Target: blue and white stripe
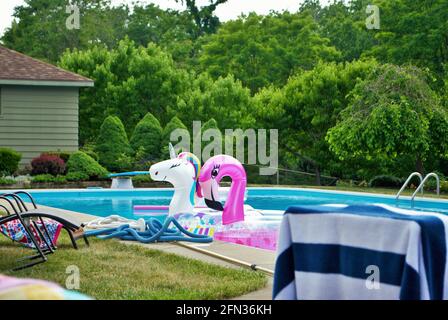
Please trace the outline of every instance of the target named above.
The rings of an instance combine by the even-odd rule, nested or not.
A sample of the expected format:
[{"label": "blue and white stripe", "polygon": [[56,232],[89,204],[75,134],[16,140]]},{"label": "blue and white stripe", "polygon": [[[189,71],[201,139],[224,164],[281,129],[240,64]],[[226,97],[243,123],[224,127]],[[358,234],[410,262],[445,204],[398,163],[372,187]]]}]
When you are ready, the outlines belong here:
[{"label": "blue and white stripe", "polygon": [[[448,299],[448,292],[445,277],[447,273],[447,244],[448,216],[431,212],[419,212],[401,209],[385,205],[379,205],[349,206],[344,205],[291,207],[287,210],[281,223],[274,280],[274,299]],[[370,274],[366,272],[368,266],[378,266],[380,289],[369,289],[366,283]]]}]

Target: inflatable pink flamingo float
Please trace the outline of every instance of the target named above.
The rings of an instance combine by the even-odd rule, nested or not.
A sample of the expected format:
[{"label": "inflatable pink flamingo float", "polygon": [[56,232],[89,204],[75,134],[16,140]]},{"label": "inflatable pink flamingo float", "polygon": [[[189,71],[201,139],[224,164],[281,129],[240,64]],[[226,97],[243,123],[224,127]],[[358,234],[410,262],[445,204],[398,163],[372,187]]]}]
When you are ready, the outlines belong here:
[{"label": "inflatable pink flamingo float", "polygon": [[[244,197],[246,186],[246,173],[244,168],[238,160],[228,155],[218,155],[207,160],[201,170],[198,181],[200,186],[198,192],[199,196],[203,196],[206,204],[209,208],[223,212],[222,217],[222,224],[225,225],[241,221],[244,221]],[[227,176],[231,178],[232,182],[226,203],[225,202],[224,208],[219,200],[218,190],[221,179]]]}]

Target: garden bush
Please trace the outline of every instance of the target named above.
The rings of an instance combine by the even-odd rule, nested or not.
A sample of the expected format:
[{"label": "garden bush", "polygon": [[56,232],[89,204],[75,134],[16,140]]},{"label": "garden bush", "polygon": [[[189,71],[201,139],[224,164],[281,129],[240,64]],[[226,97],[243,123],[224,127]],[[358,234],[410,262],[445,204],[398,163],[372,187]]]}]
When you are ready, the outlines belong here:
[{"label": "garden bush", "polygon": [[14,179],[4,178],[0,177],[0,186],[12,185],[15,184],[15,180]]},{"label": "garden bush", "polygon": [[128,163],[124,164],[119,159],[131,154],[132,152],[123,124],[119,118],[115,116],[108,116],[104,121],[100,129],[95,151],[98,153],[100,164],[112,171],[119,171],[124,169],[128,169]]},{"label": "garden bush", "polygon": [[68,174],[67,172],[66,179],[68,181],[78,181],[89,180],[89,176],[85,173],[81,172],[69,172]]},{"label": "garden bush", "polygon": [[59,157],[60,156],[47,154],[43,154],[38,157],[34,158],[31,162],[31,168],[32,166],[31,174],[34,175],[46,174],[50,174],[54,176],[65,173],[66,166],[64,160]]},{"label": "garden bush", "polygon": [[[170,142],[170,136],[172,132],[173,131],[177,129],[187,129],[187,127],[183,124],[181,120],[175,116],[168,123],[165,127],[163,131],[162,137],[161,148],[162,151],[161,156],[163,158],[169,157],[168,145]],[[173,145],[175,144],[174,142]]]},{"label": "garden bush", "polygon": [[40,174],[35,176],[34,176],[32,180],[33,183],[50,183],[54,181],[55,177],[53,175],[49,174]]},{"label": "garden bush", "polygon": [[91,157],[82,151],[78,151],[71,155],[67,164],[68,172],[67,176],[69,180],[75,179],[77,177],[84,177],[88,179],[97,179],[106,177],[108,173],[107,170]]},{"label": "garden bush", "polygon": [[138,151],[139,160],[144,159],[158,159],[160,155],[161,151],[162,128],[159,122],[151,113],[147,113],[143,119],[137,124],[134,130],[130,143],[134,151],[140,150]]},{"label": "garden bush", "polygon": [[372,187],[376,187],[395,188],[399,188],[402,186],[403,182],[401,179],[394,176],[388,175],[382,175],[378,176],[375,176],[371,181],[370,179],[369,186]]},{"label": "garden bush", "polygon": [[65,164],[66,164],[71,154],[71,152],[59,151],[48,151],[50,152],[45,152],[40,155],[44,155],[57,156],[63,160]]},{"label": "garden bush", "polygon": [[14,174],[17,170],[21,159],[21,154],[10,148],[0,148],[0,175],[10,175]]}]

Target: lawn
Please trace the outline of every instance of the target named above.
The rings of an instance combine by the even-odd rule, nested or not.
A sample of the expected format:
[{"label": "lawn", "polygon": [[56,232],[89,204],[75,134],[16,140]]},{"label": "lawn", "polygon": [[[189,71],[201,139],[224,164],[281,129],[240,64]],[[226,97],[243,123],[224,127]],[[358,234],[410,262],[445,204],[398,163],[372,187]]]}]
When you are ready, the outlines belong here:
[{"label": "lawn", "polygon": [[264,287],[267,282],[267,278],[264,274],[249,270],[227,268],[155,250],[151,250],[135,245],[125,245],[116,240],[106,240],[91,239],[91,247],[86,247],[83,243],[78,250],[72,249],[68,243],[67,237],[64,235],[58,249],[54,254],[49,256],[49,261],[31,268],[15,272],[6,271],[17,265],[17,259],[30,254],[29,250],[23,248],[4,237],[0,236],[0,270],[5,274],[17,277],[28,277],[49,280],[64,286],[67,278],[66,270],[67,266],[76,265],[80,271],[80,292],[97,299],[222,299],[239,296]]}]

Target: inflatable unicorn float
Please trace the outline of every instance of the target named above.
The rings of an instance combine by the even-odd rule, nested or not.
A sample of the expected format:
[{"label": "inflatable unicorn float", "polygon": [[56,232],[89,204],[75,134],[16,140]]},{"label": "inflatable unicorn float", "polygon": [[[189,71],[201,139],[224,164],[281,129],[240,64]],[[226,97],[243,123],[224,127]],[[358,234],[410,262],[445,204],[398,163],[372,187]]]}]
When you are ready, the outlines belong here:
[{"label": "inflatable unicorn float", "polygon": [[[154,164],[150,167],[149,172],[152,179],[156,181],[166,181],[173,185],[174,193],[169,206],[134,206],[134,213],[139,214],[139,211],[154,212],[167,210],[169,215],[177,218],[193,214],[200,217],[207,215],[214,219],[220,220],[223,225],[244,221],[245,216],[261,215],[260,213],[248,205],[244,205],[244,201],[246,186],[246,173],[244,168],[238,160],[228,155],[217,155],[208,159],[202,167],[198,158],[190,152],[183,152],[178,155],[175,154],[174,149],[170,146],[171,159]],[[220,200],[220,189],[219,184],[223,177],[230,177],[232,181],[224,206]]]},{"label": "inflatable unicorn float", "polygon": [[[104,222],[111,226],[113,224],[134,223],[137,229],[147,224],[145,218],[156,218],[165,222],[167,218],[176,220],[183,229],[199,237],[206,236],[219,240],[275,250],[278,223],[270,221],[273,217],[276,221],[280,215],[269,210],[258,211],[250,206],[244,204],[247,180],[245,169],[237,159],[227,155],[217,155],[208,159],[201,167],[201,162],[193,153],[183,152],[177,155],[170,143],[170,159],[152,165],[148,172],[153,180],[170,183],[173,187],[174,193],[168,206],[150,205],[137,205],[133,207],[135,216],[144,217],[130,222],[118,216],[111,216],[106,222],[103,217],[98,221],[92,221],[88,226],[93,229],[104,228]],[[229,189],[220,188],[220,182],[225,177],[230,177],[231,184]],[[224,205],[220,200],[226,194],[222,191],[227,191]]]}]

